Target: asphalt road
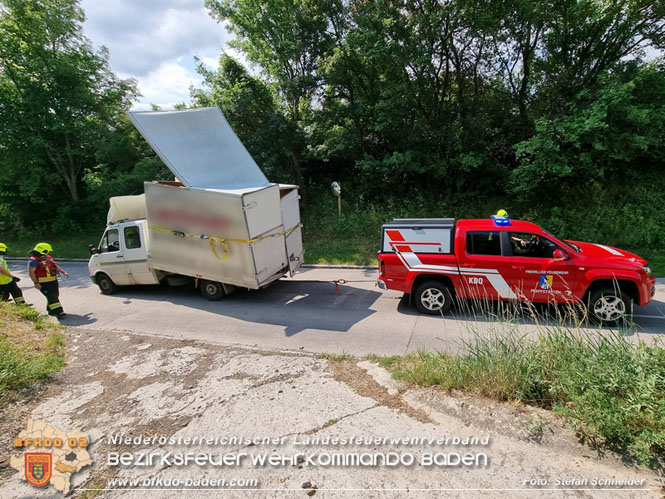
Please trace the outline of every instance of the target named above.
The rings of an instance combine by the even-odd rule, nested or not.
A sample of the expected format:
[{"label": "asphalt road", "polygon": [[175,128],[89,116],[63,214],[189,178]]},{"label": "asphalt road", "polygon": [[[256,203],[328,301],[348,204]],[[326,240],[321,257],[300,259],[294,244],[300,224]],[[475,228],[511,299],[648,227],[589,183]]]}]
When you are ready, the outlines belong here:
[{"label": "asphalt road", "polygon": [[[61,282],[61,301],[68,316],[61,322],[65,325],[107,331],[122,331],[231,345],[235,344],[274,349],[303,350],[317,353],[399,355],[418,350],[457,352],[477,334],[500,334],[510,331],[534,335],[557,324],[556,319],[550,317],[537,322],[522,315],[506,322],[491,317],[499,311],[490,306],[489,314],[471,313],[458,306],[446,318],[422,315],[410,306],[401,293],[380,290],[375,287],[376,271],[356,269],[306,269],[292,278],[285,278],[260,291],[239,291],[218,302],[207,301],[194,290],[185,287],[139,286],[122,288],[116,295],[105,296],[91,283],[85,263],[61,263],[70,274],[70,279]],[[665,334],[665,279],[658,279],[656,297],[648,306],[636,308],[634,328],[622,332],[633,341],[640,339],[650,341]],[[41,312],[45,312],[45,298],[30,286],[24,267],[26,262],[14,261],[9,263],[13,272],[23,278],[21,284],[27,300]],[[338,279],[350,281],[336,290],[331,281]],[[595,328],[593,334],[611,334],[606,330]]]}]

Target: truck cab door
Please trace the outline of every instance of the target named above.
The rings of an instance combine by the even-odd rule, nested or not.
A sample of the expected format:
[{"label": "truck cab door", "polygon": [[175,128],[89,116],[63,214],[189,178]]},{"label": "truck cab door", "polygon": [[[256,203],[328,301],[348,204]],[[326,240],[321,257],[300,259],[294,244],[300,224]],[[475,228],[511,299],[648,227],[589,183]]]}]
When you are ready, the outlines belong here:
[{"label": "truck cab door", "polygon": [[554,259],[554,251],[561,249],[567,256],[567,253],[555,243],[541,234],[509,232],[512,254],[509,258],[511,269],[511,285],[517,294],[533,302],[548,303],[546,302],[560,303],[571,301],[575,283],[575,265],[569,258],[561,260]]},{"label": "truck cab door", "polygon": [[128,222],[120,225],[124,258],[129,279],[132,284],[154,284],[157,282],[153,274],[149,269],[147,261],[146,239],[143,228],[144,226],[134,222]]},{"label": "truck cab door", "polygon": [[119,228],[116,226],[107,228],[98,247],[98,254],[93,271],[96,272],[100,270],[108,275],[116,285],[126,285],[131,284],[128,271],[121,246]]},{"label": "truck cab door", "polygon": [[513,300],[518,298],[513,292],[508,282],[510,271],[510,264],[506,255],[506,233],[498,230],[490,231],[479,230],[466,232],[463,257],[458,259],[461,278],[467,293],[467,298],[476,299],[505,300]]}]

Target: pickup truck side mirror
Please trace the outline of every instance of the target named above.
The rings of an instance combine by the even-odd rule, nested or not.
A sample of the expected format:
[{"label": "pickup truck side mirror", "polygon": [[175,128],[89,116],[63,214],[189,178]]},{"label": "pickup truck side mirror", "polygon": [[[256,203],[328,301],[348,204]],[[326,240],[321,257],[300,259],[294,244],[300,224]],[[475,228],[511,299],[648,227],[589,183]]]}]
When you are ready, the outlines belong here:
[{"label": "pickup truck side mirror", "polygon": [[556,261],[561,261],[565,260],[569,258],[567,254],[562,250],[560,249],[556,249],[553,254],[553,259]]}]

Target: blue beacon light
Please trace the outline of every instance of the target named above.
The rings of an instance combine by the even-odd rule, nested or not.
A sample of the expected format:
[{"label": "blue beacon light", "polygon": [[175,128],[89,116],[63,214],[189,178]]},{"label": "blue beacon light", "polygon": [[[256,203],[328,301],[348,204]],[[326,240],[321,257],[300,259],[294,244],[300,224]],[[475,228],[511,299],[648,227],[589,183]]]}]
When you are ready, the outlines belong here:
[{"label": "blue beacon light", "polygon": [[511,223],[510,219],[504,216],[498,215],[492,215],[491,218],[496,226],[509,226],[512,224]]}]

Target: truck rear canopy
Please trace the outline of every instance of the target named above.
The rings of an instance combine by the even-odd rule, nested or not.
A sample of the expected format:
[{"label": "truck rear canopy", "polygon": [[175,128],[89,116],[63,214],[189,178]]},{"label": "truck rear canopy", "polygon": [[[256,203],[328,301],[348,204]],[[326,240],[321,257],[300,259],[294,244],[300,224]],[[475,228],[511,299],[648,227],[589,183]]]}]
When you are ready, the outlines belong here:
[{"label": "truck rear canopy", "polygon": [[438,219],[395,219],[382,226],[382,253],[403,252],[448,254],[453,252],[453,243],[455,220],[450,218],[442,218]]}]

